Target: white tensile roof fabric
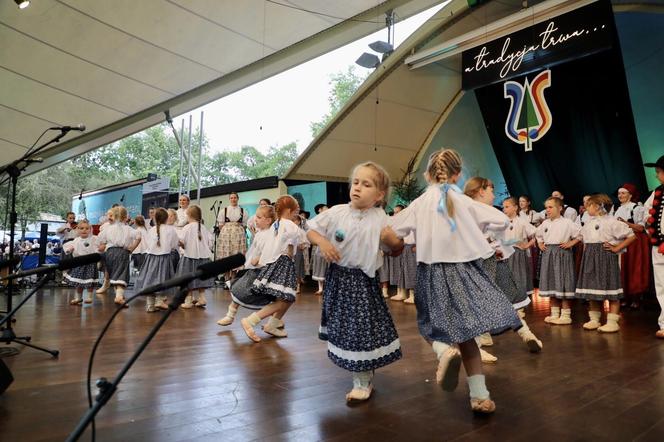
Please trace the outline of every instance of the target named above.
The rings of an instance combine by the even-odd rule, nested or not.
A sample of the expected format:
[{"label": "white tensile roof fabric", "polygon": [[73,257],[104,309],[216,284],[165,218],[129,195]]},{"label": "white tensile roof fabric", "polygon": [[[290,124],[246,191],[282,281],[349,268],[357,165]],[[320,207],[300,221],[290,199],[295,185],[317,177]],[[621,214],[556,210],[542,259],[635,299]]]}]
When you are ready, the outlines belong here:
[{"label": "white tensile roof fabric", "polygon": [[168,109],[174,117],[322,54],[384,27],[384,12],[392,8],[403,19],[430,7],[441,0],[115,0],[111,1],[69,0],[33,0],[28,8],[19,10],[13,0],[0,1],[0,165],[5,165],[21,157],[42,131],[48,127],[84,123],[87,127],[87,133],[71,132],[60,144],[41,153],[45,163],[30,166],[28,172],[39,170],[164,121],[164,111]]},{"label": "white tensile roof fabric", "polygon": [[448,41],[514,13],[522,8],[521,0],[502,0],[498,2],[489,2],[477,8],[469,8],[467,0],[453,0],[425,23],[384,62],[370,76],[349,102],[310,145],[286,174],[286,179],[346,181],[353,166],[364,161],[374,161],[382,165],[394,180],[402,177],[409,160],[425,152],[429,143],[463,94],[461,87],[461,58],[460,54],[419,69],[412,69],[404,63],[408,56]]}]

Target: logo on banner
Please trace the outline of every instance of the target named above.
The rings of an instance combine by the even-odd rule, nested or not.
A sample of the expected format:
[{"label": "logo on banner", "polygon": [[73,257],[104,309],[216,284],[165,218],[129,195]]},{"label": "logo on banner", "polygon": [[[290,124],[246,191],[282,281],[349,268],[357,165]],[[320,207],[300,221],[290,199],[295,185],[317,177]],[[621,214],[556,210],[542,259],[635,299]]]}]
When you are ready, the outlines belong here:
[{"label": "logo on banner", "polygon": [[544,90],[551,85],[551,71],[547,70],[538,74],[531,82],[526,78],[523,85],[514,81],[508,81],[504,83],[504,97],[510,99],[510,110],[505,125],[505,132],[508,138],[518,144],[525,145],[525,151],[532,151],[532,144],[542,138],[548,131],[552,124],[552,116],[544,95]]}]

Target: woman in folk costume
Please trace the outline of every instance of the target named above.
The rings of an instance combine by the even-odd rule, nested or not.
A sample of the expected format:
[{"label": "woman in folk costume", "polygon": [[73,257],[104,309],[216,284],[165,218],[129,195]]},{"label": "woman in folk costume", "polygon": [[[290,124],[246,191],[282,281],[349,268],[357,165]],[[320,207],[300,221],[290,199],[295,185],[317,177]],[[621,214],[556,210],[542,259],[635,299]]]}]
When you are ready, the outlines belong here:
[{"label": "woman in folk costume", "polygon": [[[217,227],[214,231],[219,233],[219,238],[217,248],[216,259],[220,259],[240,253],[246,255],[247,249],[246,229],[248,218],[248,214],[239,204],[239,195],[233,191],[229,196],[230,206],[226,206],[219,213],[217,220]],[[231,280],[232,272],[227,272],[224,279],[227,281]]]},{"label": "woman in folk costume", "polygon": [[646,209],[638,203],[639,193],[635,185],[630,183],[625,183],[619,188],[617,194],[621,205],[614,211],[614,217],[632,229],[637,238],[627,249],[626,253],[621,255],[621,276],[626,302],[637,308],[643,295],[648,292],[651,274],[651,267],[650,246],[647,234],[645,233]]}]

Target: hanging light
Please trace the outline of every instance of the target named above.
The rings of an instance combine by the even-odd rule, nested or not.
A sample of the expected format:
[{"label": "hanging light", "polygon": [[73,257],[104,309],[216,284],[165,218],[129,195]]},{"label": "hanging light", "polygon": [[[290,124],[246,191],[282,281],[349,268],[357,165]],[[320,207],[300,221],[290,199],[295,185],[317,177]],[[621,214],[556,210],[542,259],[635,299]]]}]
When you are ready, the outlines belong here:
[{"label": "hanging light", "polygon": [[30,4],[30,1],[28,0],[14,0],[17,5],[20,8],[18,9],[23,9],[27,8]]},{"label": "hanging light", "polygon": [[381,62],[379,58],[374,54],[372,54],[365,52],[354,62],[362,67],[369,69],[373,69],[377,67]]}]

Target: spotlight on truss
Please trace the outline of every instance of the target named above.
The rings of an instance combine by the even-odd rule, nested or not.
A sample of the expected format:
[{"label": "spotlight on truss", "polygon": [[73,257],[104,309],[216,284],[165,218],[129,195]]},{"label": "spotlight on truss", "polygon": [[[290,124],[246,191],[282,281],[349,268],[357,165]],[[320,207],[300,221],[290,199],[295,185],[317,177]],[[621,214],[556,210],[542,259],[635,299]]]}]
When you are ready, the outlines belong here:
[{"label": "spotlight on truss", "polygon": [[376,55],[365,52],[357,59],[355,63],[362,67],[370,69],[376,68],[382,61]]}]

